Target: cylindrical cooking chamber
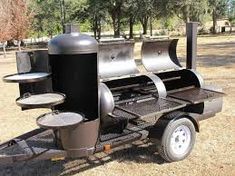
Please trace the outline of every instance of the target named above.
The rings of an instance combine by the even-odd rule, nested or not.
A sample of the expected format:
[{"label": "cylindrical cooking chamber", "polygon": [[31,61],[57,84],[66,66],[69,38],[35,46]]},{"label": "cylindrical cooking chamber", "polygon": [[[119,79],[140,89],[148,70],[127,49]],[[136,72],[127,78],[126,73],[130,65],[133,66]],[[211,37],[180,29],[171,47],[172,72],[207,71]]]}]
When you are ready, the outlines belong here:
[{"label": "cylindrical cooking chamber", "polygon": [[58,36],[54,38],[50,41],[48,46],[49,50],[49,56],[50,64],[52,75],[52,81],[53,91],[64,93],[67,97],[65,103],[55,108],[64,111],[68,111],[77,112],[83,114],[85,118],[89,120],[93,120],[99,117],[98,85],[98,67],[97,54],[98,46],[97,41],[93,38],[87,35],[82,34],[75,32],[70,33],[66,33]]}]

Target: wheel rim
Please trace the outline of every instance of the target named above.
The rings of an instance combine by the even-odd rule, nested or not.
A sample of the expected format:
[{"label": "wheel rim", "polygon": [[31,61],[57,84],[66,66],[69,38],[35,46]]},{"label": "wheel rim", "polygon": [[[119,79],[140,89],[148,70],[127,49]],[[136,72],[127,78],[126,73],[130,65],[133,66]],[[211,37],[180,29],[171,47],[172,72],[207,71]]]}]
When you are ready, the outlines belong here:
[{"label": "wheel rim", "polygon": [[175,129],[171,135],[170,146],[171,149],[175,154],[180,155],[185,154],[185,153],[188,149],[190,145],[191,139],[191,133],[190,129],[186,126],[184,125],[180,125]]}]

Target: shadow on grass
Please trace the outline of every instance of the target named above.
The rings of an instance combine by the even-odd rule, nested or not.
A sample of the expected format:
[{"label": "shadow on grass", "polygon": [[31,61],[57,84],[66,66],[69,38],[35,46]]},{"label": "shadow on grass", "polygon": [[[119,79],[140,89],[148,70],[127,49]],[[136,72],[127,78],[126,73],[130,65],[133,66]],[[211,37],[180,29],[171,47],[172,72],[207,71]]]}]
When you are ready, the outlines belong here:
[{"label": "shadow on grass", "polygon": [[101,166],[112,161],[122,162],[126,162],[131,161],[138,163],[151,163],[164,164],[164,160],[156,152],[156,146],[151,143],[143,143],[141,144],[134,144],[123,147],[120,147],[116,149],[109,154],[102,152],[96,154],[86,159],[77,159],[72,160],[72,159],[54,162],[48,160],[46,161],[31,161],[18,163],[13,165],[3,166],[0,167],[0,175],[3,176],[32,175],[37,176],[35,175],[42,176],[53,176],[57,175],[68,176],[83,172],[87,170]]},{"label": "shadow on grass", "polygon": [[235,48],[235,42],[229,41],[231,42],[224,42],[212,43],[204,44],[200,44],[201,47],[206,48],[218,49],[221,48]]},{"label": "shadow on grass", "polygon": [[214,54],[210,55],[199,55],[198,58],[197,64],[201,66],[208,67],[215,67],[226,66],[228,67],[234,64],[235,64],[235,52],[234,55],[212,55]]},{"label": "shadow on grass", "polygon": [[[207,53],[205,54],[200,54],[200,52],[197,53],[198,57],[197,58],[197,65],[204,67],[218,67],[223,66],[228,67],[233,66],[234,63],[235,65],[235,42],[224,42],[222,43],[216,43],[204,44],[200,44],[200,50],[204,50],[204,53]],[[183,58],[179,58],[179,59],[181,63],[185,63],[187,59]],[[226,52],[223,50],[226,50],[227,53],[223,53]]]}]

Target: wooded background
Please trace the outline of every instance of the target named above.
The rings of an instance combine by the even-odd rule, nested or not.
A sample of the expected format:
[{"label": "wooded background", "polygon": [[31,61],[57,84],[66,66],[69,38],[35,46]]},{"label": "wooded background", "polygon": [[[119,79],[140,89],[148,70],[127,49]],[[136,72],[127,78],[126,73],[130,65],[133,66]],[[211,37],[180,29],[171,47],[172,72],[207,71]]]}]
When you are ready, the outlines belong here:
[{"label": "wooded background", "polygon": [[126,34],[129,38],[133,38],[135,31],[142,31],[143,35],[148,34],[153,35],[153,29],[163,29],[174,30],[188,21],[198,21],[202,27],[208,21],[214,21],[210,32],[216,33],[217,20],[221,18],[227,18],[233,26],[235,23],[235,0],[152,0],[0,0],[0,42],[3,43],[12,39],[20,41],[27,37],[36,37],[47,36],[51,37],[59,33],[63,32],[63,26],[67,23],[80,23],[80,31],[92,31],[98,40],[101,36],[101,32],[108,31],[113,31],[113,37],[119,37]]}]

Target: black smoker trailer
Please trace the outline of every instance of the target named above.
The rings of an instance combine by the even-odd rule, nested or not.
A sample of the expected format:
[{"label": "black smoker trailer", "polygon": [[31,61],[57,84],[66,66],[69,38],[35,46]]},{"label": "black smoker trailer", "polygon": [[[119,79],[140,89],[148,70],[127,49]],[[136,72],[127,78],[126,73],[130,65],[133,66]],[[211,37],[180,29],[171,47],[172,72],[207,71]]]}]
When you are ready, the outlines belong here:
[{"label": "black smoker trailer", "polygon": [[115,147],[138,140],[150,139],[157,144],[156,149],[165,160],[169,162],[181,160],[189,155],[194,145],[196,132],[199,132],[199,121],[213,116],[222,110],[222,98],[223,94],[220,89],[210,86],[205,86],[202,78],[196,71],[196,39],[197,23],[188,23],[187,28],[187,67],[183,68],[179,62],[176,51],[178,39],[158,40],[144,40],[142,44],[142,66],[146,71],[140,73],[133,56],[134,48],[134,42],[121,40],[105,41],[99,43],[89,36],[78,33],[69,25],[66,33],[55,37],[49,42],[48,50],[41,50],[26,52],[18,52],[16,56],[18,73],[3,77],[4,82],[14,82],[19,83],[20,97],[16,99],[16,103],[24,110],[39,108],[50,108],[52,112],[44,114],[37,118],[39,128],[15,138],[0,145],[0,164],[8,164],[21,161],[32,160],[87,157],[97,152],[110,150]]}]

